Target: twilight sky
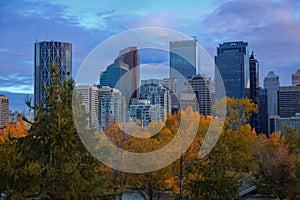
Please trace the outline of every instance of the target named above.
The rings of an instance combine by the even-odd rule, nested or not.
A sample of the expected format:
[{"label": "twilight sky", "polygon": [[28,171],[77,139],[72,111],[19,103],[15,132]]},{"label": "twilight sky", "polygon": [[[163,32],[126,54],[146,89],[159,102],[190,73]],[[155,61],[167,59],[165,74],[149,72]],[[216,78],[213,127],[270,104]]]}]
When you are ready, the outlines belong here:
[{"label": "twilight sky", "polygon": [[[211,0],[203,1],[197,0],[181,1],[167,0],[163,1],[135,0],[124,1],[120,0],[103,1],[99,0],[72,1],[66,0],[0,0],[0,91],[33,93],[34,41],[53,40],[71,42],[73,46],[73,76],[75,77],[78,70],[85,57],[100,43],[111,36],[130,29],[145,27],[161,27],[175,30],[190,36],[196,36],[200,44],[204,46],[212,57],[216,54],[216,48],[219,43],[242,40],[248,42],[250,51],[254,50],[256,56],[260,64],[260,79],[262,80],[271,69],[280,76],[281,85],[291,85],[291,74],[296,72],[300,65],[300,0]],[[156,60],[150,57],[142,57],[142,62],[150,62],[164,63],[167,61],[160,58]],[[154,72],[159,68],[153,68]]]}]

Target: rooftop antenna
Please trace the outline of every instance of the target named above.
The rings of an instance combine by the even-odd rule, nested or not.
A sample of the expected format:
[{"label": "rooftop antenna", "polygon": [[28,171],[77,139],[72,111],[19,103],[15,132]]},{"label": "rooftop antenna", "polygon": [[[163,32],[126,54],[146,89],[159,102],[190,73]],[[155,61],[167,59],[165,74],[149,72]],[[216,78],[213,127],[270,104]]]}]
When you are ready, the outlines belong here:
[{"label": "rooftop antenna", "polygon": [[38,42],[38,38],[36,34],[36,42]]}]

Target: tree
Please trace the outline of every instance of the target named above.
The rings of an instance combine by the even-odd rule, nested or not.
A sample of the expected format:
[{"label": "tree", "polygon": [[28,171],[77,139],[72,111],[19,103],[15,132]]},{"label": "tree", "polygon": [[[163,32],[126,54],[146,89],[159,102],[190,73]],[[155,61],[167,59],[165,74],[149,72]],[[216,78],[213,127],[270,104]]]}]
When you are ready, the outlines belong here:
[{"label": "tree", "polygon": [[99,195],[103,192],[101,188],[102,183],[100,170],[98,162],[87,152],[80,139],[73,120],[72,105],[72,93],[74,85],[73,81],[61,82],[59,76],[57,66],[52,66],[52,84],[44,89],[47,94],[44,106],[37,105],[31,106],[36,111],[36,115],[26,136],[18,138],[14,140],[16,161],[11,165],[12,169],[9,172],[9,180],[6,184],[7,191],[12,198],[29,198],[34,196],[44,199],[80,199]]},{"label": "tree", "polygon": [[252,172],[254,168],[254,164],[252,160],[253,155],[252,146],[256,138],[256,134],[247,122],[249,121],[252,113],[256,111],[257,107],[248,99],[235,99],[228,98],[218,101],[213,109],[216,113],[213,115],[217,116],[217,113],[223,112],[221,109],[227,100],[227,113],[223,130],[218,141],[210,153],[205,157],[201,159],[197,158],[193,160],[193,169],[189,175],[187,182],[187,192],[192,199],[233,199],[239,197],[238,188],[239,184],[238,180]]},{"label": "tree", "polygon": [[277,134],[272,134],[269,139],[262,138],[262,144],[258,145],[256,148],[257,153],[256,154],[258,165],[258,169],[256,175],[256,186],[258,190],[258,193],[264,195],[262,196],[275,197],[282,199],[290,198],[295,194],[294,187],[296,183],[295,170],[295,166],[293,161],[293,157],[288,151],[288,146],[284,142],[284,138]]}]

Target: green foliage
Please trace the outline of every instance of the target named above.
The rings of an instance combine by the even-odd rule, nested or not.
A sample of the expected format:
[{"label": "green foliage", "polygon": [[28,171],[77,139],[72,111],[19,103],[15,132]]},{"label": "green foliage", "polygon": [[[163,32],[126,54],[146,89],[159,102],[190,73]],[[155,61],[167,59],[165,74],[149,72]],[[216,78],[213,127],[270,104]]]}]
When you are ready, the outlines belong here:
[{"label": "green foliage", "polygon": [[44,89],[48,95],[45,101],[45,106],[34,105],[37,112],[34,120],[26,136],[18,138],[14,140],[14,159],[7,170],[9,175],[9,180],[5,184],[5,190],[11,197],[15,196],[19,196],[23,198],[38,197],[42,199],[79,199],[91,197],[95,195],[99,195],[102,191],[102,186],[103,182],[100,172],[99,165],[96,161],[86,150],[79,137],[73,120],[72,107],[72,93],[74,84],[72,81],[60,82],[57,68],[53,65],[52,72],[52,84]]}]

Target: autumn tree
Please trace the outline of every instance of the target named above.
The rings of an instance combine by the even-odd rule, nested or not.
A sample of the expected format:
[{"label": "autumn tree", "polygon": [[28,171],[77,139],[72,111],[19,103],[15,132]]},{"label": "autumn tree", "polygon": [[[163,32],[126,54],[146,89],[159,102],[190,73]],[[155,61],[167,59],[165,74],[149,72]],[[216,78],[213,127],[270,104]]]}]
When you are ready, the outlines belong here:
[{"label": "autumn tree", "polygon": [[256,111],[257,107],[248,99],[235,99],[228,98],[218,101],[213,108],[214,114],[217,117],[217,113],[224,112],[221,107],[224,107],[224,101],[227,101],[227,113],[223,130],[218,141],[210,153],[203,158],[194,159],[194,167],[192,172],[188,178],[187,192],[192,199],[231,199],[239,197],[238,188],[239,181],[238,180],[251,173],[254,168],[254,164],[252,159],[253,155],[252,149],[252,145],[256,138],[256,134],[247,122],[249,121],[252,113]]},{"label": "autumn tree", "polygon": [[284,142],[284,138],[277,133],[271,135],[270,139],[262,138],[261,140],[261,144],[256,147],[256,154],[258,165],[258,169],[256,173],[256,185],[259,194],[268,197],[277,198],[281,199],[292,198],[295,193],[295,187],[296,182],[295,171],[295,166],[293,161],[293,157],[288,151],[288,146]]}]

